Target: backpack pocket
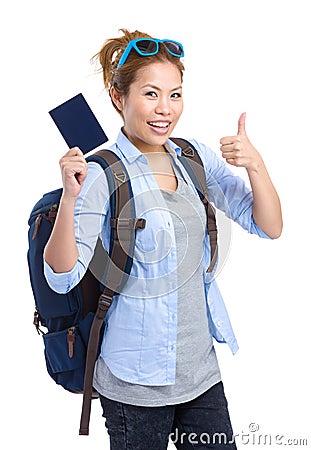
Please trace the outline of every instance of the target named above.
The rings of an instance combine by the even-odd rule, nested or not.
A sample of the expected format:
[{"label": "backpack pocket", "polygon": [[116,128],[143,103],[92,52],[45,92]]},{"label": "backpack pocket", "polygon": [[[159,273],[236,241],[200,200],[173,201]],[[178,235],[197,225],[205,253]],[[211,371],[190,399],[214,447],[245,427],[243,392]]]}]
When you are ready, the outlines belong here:
[{"label": "backpack pocket", "polygon": [[77,327],[71,327],[71,328],[56,332],[48,333],[43,335],[43,339],[45,348],[45,356],[47,368],[50,375],[56,383],[61,385],[67,390],[75,392],[82,392],[83,390],[84,377],[86,353],[86,348]]}]

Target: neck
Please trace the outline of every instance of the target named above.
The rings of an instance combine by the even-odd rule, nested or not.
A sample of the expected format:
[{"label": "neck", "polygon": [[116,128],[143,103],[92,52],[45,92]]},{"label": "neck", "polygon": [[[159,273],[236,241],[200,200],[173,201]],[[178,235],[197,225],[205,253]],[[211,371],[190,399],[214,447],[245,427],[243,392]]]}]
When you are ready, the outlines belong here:
[{"label": "neck", "polygon": [[165,144],[161,145],[151,145],[145,142],[138,139],[133,138],[128,135],[124,128],[121,129],[123,133],[127,138],[140,152],[145,154],[160,153],[165,153],[166,149]]}]

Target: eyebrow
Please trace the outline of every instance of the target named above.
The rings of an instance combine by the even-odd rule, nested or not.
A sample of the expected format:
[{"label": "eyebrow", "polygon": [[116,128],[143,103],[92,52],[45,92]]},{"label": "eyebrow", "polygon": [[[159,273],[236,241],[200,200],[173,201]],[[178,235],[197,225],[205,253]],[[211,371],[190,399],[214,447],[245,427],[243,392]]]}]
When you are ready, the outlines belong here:
[{"label": "eyebrow", "polygon": [[[141,89],[148,88],[146,87],[150,88],[155,89],[160,91],[161,90],[158,86],[148,83],[147,84],[142,86]],[[181,89],[182,89],[182,85],[180,85],[175,88],[171,89],[170,93],[171,92],[175,91]]]}]

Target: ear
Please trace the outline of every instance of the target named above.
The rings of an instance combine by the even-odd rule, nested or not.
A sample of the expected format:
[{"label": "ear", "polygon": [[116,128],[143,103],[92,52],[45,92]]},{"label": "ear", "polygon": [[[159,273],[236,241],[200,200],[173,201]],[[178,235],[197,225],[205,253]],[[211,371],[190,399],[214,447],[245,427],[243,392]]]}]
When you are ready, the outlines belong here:
[{"label": "ear", "polygon": [[112,100],[115,105],[120,112],[122,112],[123,108],[122,96],[120,96],[120,95],[113,86],[110,89],[109,93]]}]

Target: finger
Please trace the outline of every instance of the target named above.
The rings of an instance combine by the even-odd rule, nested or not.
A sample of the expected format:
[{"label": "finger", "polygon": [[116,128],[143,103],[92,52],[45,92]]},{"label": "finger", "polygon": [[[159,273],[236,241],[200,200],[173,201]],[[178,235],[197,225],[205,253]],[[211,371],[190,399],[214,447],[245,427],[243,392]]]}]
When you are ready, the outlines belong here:
[{"label": "finger", "polygon": [[87,170],[83,170],[81,171],[76,173],[75,177],[79,184],[82,184],[83,182],[86,178],[87,174]]},{"label": "finger", "polygon": [[69,177],[78,175],[79,174],[85,174],[87,170],[87,166],[83,164],[66,164],[61,168],[64,170],[62,170],[65,176],[69,176]]},{"label": "finger", "polygon": [[239,136],[227,136],[220,139],[220,144],[223,146],[229,145],[233,145],[233,144],[241,142],[241,140]]},{"label": "finger", "polygon": [[83,164],[87,164],[85,159],[83,155],[82,156],[78,155],[74,155],[72,156],[65,156],[61,158],[60,162],[64,164],[76,164],[80,163]]},{"label": "finger", "polygon": [[223,158],[226,159],[231,158],[229,159],[234,159],[240,156],[240,155],[235,152],[231,151],[232,152],[223,152],[222,155]]},{"label": "finger", "polygon": [[236,148],[235,149],[236,144],[229,144],[225,145],[222,145],[220,148],[220,149],[222,153],[226,153],[234,151]]},{"label": "finger", "polygon": [[246,135],[245,125],[246,117],[246,112],[243,112],[240,117],[238,121],[238,135]]},{"label": "finger", "polygon": [[223,154],[232,153],[240,153],[242,146],[241,142],[237,141],[239,142],[233,143],[235,144],[231,144],[225,145],[220,147],[220,149]]},{"label": "finger", "polygon": [[81,151],[79,147],[75,146],[75,147],[70,148],[64,156],[84,156],[82,151]]},{"label": "finger", "polygon": [[70,185],[74,186],[77,182],[80,186],[83,183],[87,175],[87,167],[83,166],[79,167],[77,166],[73,168],[66,168],[63,172],[62,174],[63,178],[63,184],[66,185]]},{"label": "finger", "polygon": [[85,157],[84,155],[78,147],[76,147],[71,149],[64,155],[62,157],[59,161],[60,165],[67,164],[65,163],[72,162],[77,162],[86,163]]},{"label": "finger", "polygon": [[226,159],[226,162],[231,165],[237,165],[235,163],[235,159],[233,158],[230,158]]},{"label": "finger", "polygon": [[231,149],[229,150],[222,150],[222,156],[223,158],[227,158],[231,156],[235,156],[235,152]]}]

